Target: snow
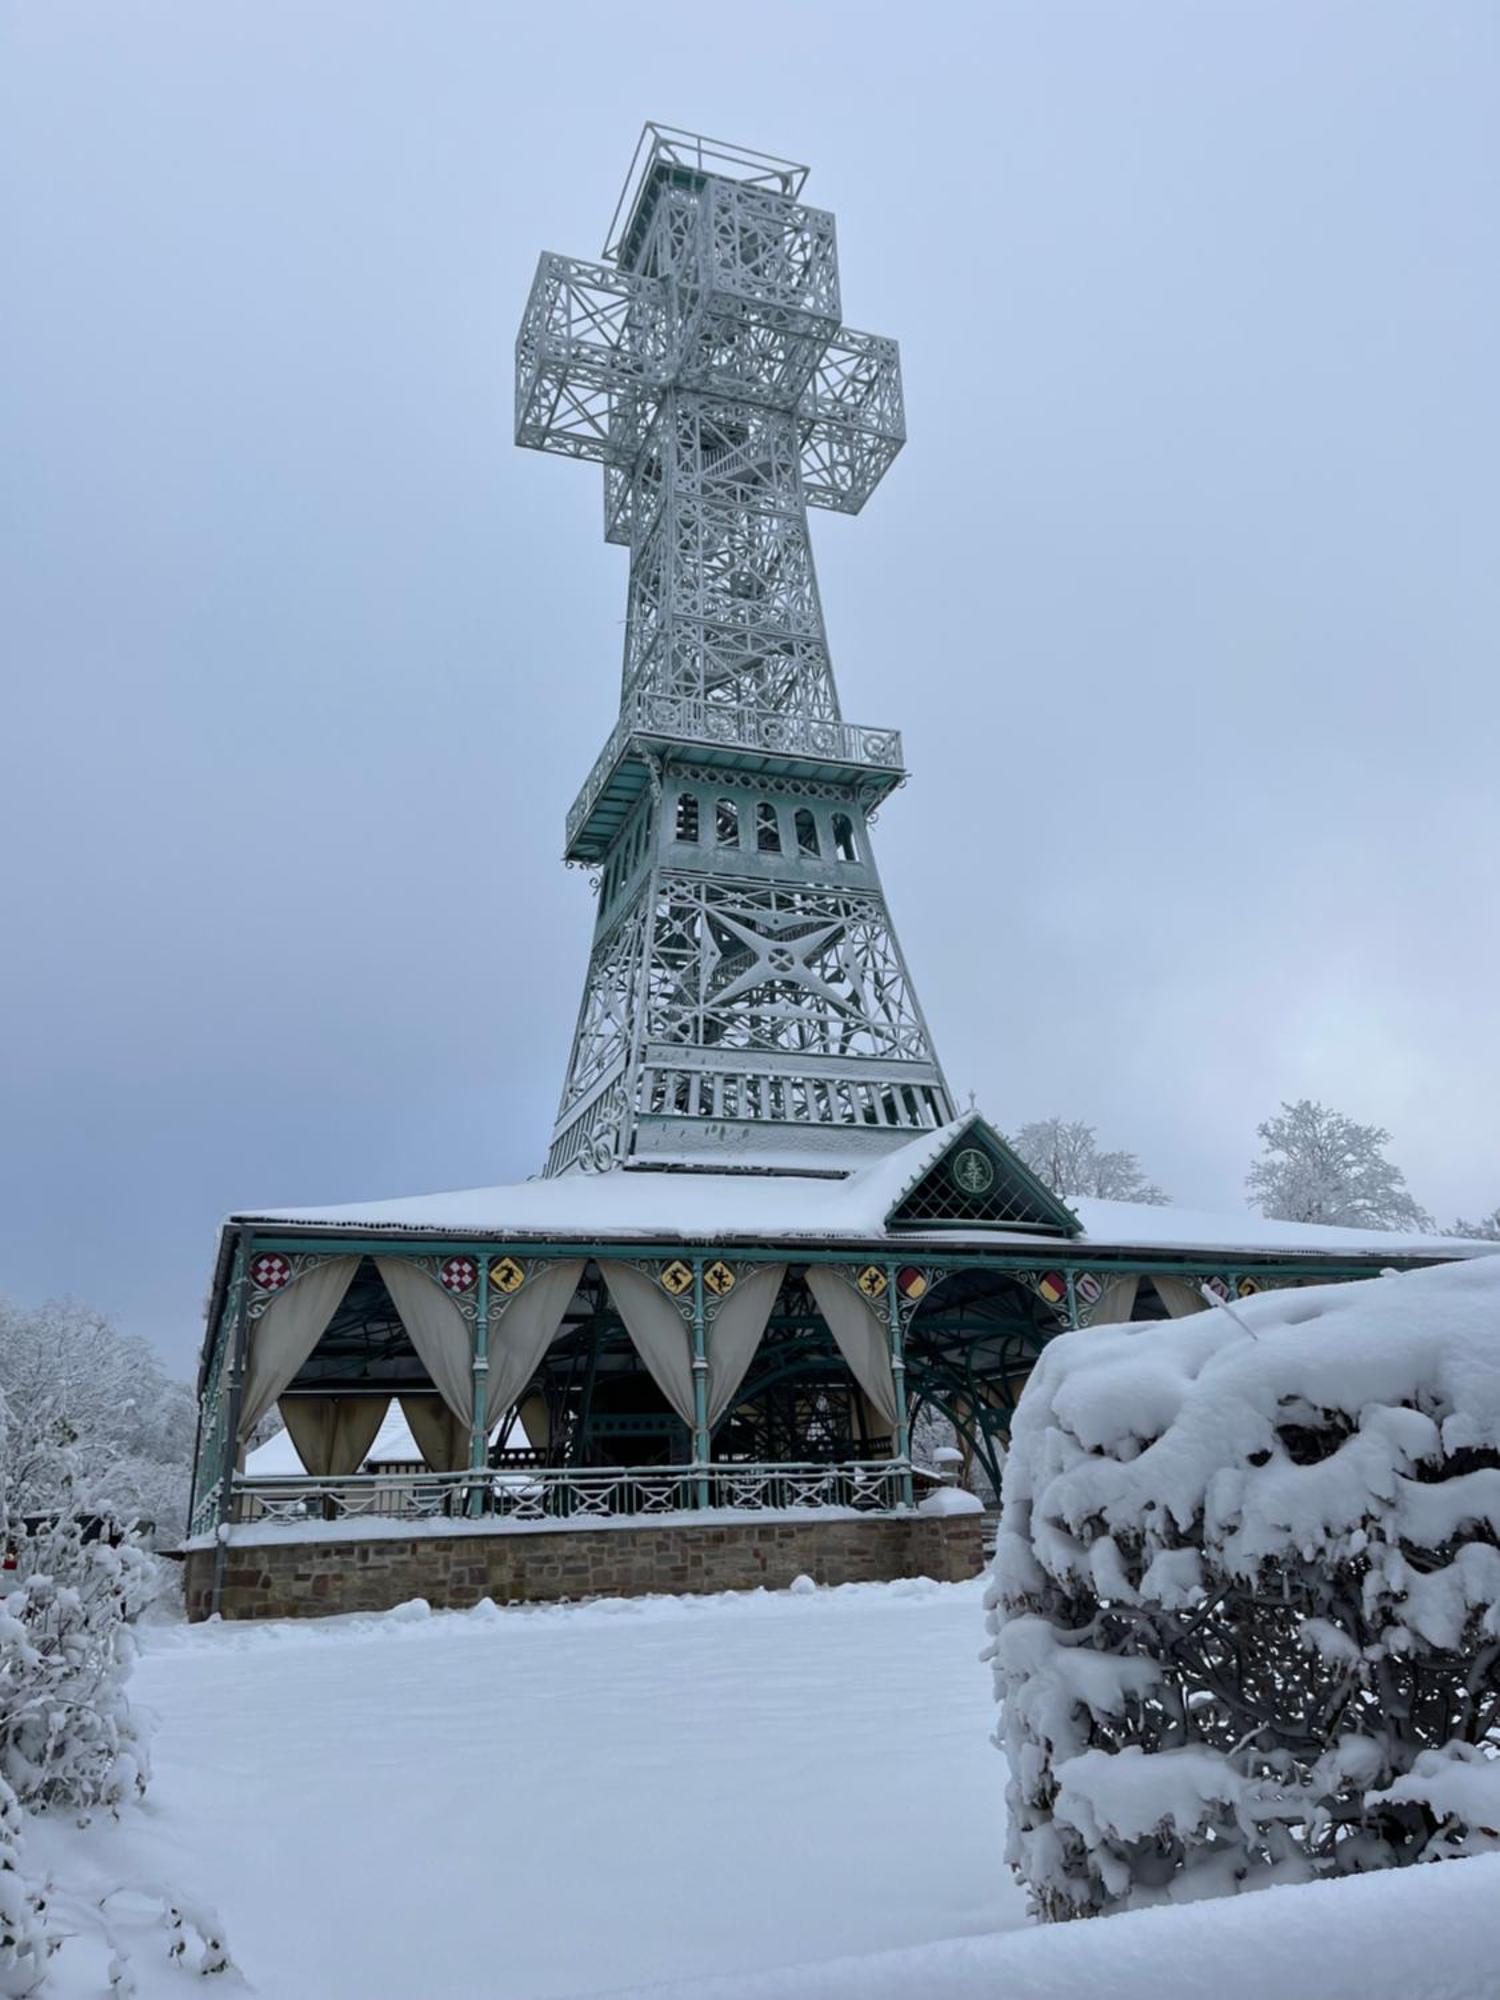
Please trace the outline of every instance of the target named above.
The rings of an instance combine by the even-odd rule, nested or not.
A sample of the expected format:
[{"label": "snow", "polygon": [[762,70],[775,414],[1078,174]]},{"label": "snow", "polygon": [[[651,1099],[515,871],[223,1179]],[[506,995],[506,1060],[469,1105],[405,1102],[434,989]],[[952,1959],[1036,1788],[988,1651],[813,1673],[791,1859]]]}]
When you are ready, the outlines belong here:
[{"label": "snow", "polygon": [[[412,1540],[437,1537],[528,1534],[628,1531],[646,1525],[660,1529],[775,1523],[808,1523],[809,1511],[806,1507],[781,1509],[756,1507],[653,1511],[649,1516],[623,1514],[591,1516],[585,1523],[578,1518],[520,1519],[506,1517],[501,1526],[493,1516],[471,1519],[440,1517],[424,1520],[395,1516],[367,1516],[336,1520],[258,1521],[227,1526],[223,1536],[228,1544],[238,1547],[280,1543],[344,1541],[358,1543],[379,1539]],[[818,1521],[869,1520],[868,1510],[824,1504],[815,1510]],[[182,1545],[187,1551],[211,1547],[219,1538],[216,1530],[189,1539]],[[915,1509],[919,1511],[968,1512],[983,1509],[976,1498],[974,1508]],[[498,1483],[510,1477],[524,1484],[526,1475],[496,1475]]]},{"label": "snow", "polygon": [[[345,1205],[247,1211],[235,1221],[344,1229],[427,1232],[446,1237],[599,1241],[637,1238],[655,1241],[981,1241],[1060,1246],[1058,1237],[997,1228],[969,1227],[935,1233],[907,1230],[887,1239],[885,1219],[906,1191],[973,1120],[967,1116],[934,1132],[928,1132],[848,1175],[625,1171],[596,1175],[573,1174],[515,1184]],[[1468,1243],[1449,1238],[1271,1221],[1249,1213],[1232,1215],[1072,1197],[1068,1203],[1084,1226],[1080,1245],[1169,1250],[1453,1258],[1496,1251],[1493,1243]]]},{"label": "snow", "polygon": [[1393,2000],[1495,2000],[1500,1973],[1500,1856],[1341,1881],[1277,1888],[1240,1899],[1129,1913],[1099,1920],[768,1971],[756,1975],[651,1986],[648,2000],[923,2000],[1168,2000],[1267,2000]]},{"label": "snow", "polygon": [[[233,1959],[261,2000],[541,1999],[992,1932],[1022,1920],[1022,1902],[1000,1863],[1003,1809],[990,1725],[980,1585],[892,1584],[436,1615],[414,1605],[380,1618],[147,1629],[131,1691],[158,1718],[149,1801],[117,1826],[47,1827],[48,1858],[88,1888],[162,1884],[221,1915]],[[141,2000],[183,1993],[180,1974],[141,1979]],[[64,2000],[101,1989],[74,1970]]]},{"label": "snow", "polygon": [[915,1509],[923,1516],[951,1516],[984,1512],[983,1503],[977,1495],[957,1487],[942,1487],[929,1494]]},{"label": "snow", "polygon": [[1000,1862],[1003,1833],[978,1585],[915,1582],[708,1598],[617,1600],[581,1607],[432,1614],[418,1602],[386,1615],[294,1624],[147,1627],[132,1693],[157,1718],[151,1795],[117,1824],[31,1823],[28,1862],[65,1878],[56,1906],[74,1936],[56,1962],[55,2000],[92,2000],[105,1986],[92,1905],[107,1893],[144,2000],[171,2000],[189,1989],[166,1960],[161,1900],[184,1898],[191,1921],[223,1927],[235,1966],[224,1987],[270,2000],[538,2000],[649,1991],[659,2000],[923,2000],[1071,2000],[1094,1992],[1117,2000],[1260,2000],[1268,1992],[1330,2000],[1493,2000],[1500,1949],[1500,1856],[1034,1930]]}]

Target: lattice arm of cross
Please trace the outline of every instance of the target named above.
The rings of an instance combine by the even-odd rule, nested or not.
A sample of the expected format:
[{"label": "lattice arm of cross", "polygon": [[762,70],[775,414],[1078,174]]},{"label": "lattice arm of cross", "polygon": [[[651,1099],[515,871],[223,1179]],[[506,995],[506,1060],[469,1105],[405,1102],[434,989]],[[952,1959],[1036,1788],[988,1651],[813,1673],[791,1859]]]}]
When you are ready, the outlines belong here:
[{"label": "lattice arm of cross", "polygon": [[858,513],[900,450],[906,436],[898,347],[894,340],[844,327],[831,338],[799,407],[802,430],[802,468],[805,496],[810,504],[848,513]]},{"label": "lattice arm of cross", "polygon": [[659,280],[547,252],[541,258],[524,313],[516,347],[516,443],[616,467],[630,464],[670,369],[673,332],[667,287]]}]

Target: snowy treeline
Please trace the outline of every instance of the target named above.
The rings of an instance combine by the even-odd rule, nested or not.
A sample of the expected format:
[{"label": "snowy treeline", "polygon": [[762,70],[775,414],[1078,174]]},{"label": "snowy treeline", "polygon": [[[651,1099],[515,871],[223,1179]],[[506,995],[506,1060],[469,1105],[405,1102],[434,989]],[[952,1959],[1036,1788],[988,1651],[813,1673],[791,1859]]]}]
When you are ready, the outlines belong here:
[{"label": "snowy treeline", "polygon": [[166,1377],[147,1343],[122,1334],[101,1315],[67,1300],[26,1309],[0,1299],[0,1393],[6,1413],[0,1420],[0,1448],[15,1509],[35,1512],[55,1505],[59,1462],[52,1446],[60,1438],[76,1445],[88,1505],[151,1524],[150,1541],[168,1547],[184,1533],[196,1414],[192,1390]]},{"label": "snowy treeline", "polygon": [[[1277,1115],[1256,1127],[1264,1150],[1249,1170],[1246,1185],[1255,1206],[1270,1219],[1348,1227],[1432,1232],[1436,1224],[1407,1189],[1403,1172],[1385,1155],[1391,1134],[1378,1126],[1364,1125],[1320,1103],[1305,1099],[1282,1103]],[[1053,1191],[1064,1197],[1078,1196],[1166,1205],[1171,1198],[1148,1177],[1134,1152],[1099,1147],[1095,1126],[1054,1116],[1024,1125],[1008,1143]],[[1455,1236],[1500,1241],[1500,1208],[1474,1223],[1458,1218],[1449,1233]]]},{"label": "snowy treeline", "polygon": [[988,1601],[1003,1744],[1009,1758],[1010,1860],[1045,1919],[1234,1890],[1263,1882],[1380,1868],[1500,1847],[1500,1256],[1341,1286],[1289,1289],[1161,1325],[1083,1330],[1057,1338],[1038,1361],[1013,1422],[1002,1522]]},{"label": "snowy treeline", "polygon": [[1248,1173],[1246,1187],[1263,1214],[1281,1220],[1382,1229],[1432,1230],[1433,1220],[1408,1191],[1402,1171],[1384,1156],[1391,1135],[1382,1128],[1360,1124],[1319,1103],[1306,1099],[1282,1104],[1279,1114],[1256,1128],[1266,1150]]},{"label": "snowy treeline", "polygon": [[1099,1148],[1095,1127],[1084,1122],[1055,1116],[1024,1125],[1009,1142],[1016,1153],[1051,1190],[1062,1196],[1082,1196],[1165,1205],[1170,1198],[1146,1176],[1135,1153]]}]

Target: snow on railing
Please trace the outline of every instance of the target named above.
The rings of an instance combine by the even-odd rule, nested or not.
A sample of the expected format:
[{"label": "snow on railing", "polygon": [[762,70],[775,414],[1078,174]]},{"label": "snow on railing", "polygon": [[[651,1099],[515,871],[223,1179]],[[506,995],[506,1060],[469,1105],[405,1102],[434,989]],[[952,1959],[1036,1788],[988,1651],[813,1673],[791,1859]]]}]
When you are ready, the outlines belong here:
[{"label": "snow on railing", "polygon": [[232,1522],[297,1523],[315,1520],[493,1518],[503,1522],[569,1522],[675,1514],[707,1508],[743,1512],[838,1508],[884,1513],[902,1505],[904,1464],[894,1460],[855,1462],[567,1469],[542,1467],[449,1473],[362,1474],[335,1478],[235,1477],[229,1514]]}]

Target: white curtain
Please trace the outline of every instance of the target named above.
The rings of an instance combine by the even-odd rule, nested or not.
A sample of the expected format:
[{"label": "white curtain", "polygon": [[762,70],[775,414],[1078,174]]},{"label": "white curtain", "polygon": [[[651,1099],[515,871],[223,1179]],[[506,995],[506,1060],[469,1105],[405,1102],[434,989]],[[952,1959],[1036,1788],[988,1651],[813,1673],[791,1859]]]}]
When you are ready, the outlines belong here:
[{"label": "white curtain", "polygon": [[894,1379],[891,1367],[888,1326],[884,1311],[878,1311],[830,1266],[810,1264],[807,1275],[810,1290],[852,1374],[884,1422],[887,1431],[894,1434],[897,1414]]},{"label": "white curtain", "polygon": [[711,1428],[731,1405],[764,1334],[787,1270],[785,1264],[765,1265],[742,1277],[720,1306],[707,1334],[708,1379],[708,1422]]},{"label": "white curtain", "polygon": [[279,1406],[291,1441],[306,1472],[312,1476],[341,1477],[358,1473],[388,1411],[390,1396],[283,1396]]},{"label": "white curtain", "polygon": [[401,1410],[424,1462],[434,1472],[456,1472],[468,1469],[470,1449],[470,1427],[468,1422],[457,1417],[441,1396],[430,1394],[412,1394],[399,1397]]},{"label": "white curtain", "polygon": [[243,1443],[310,1356],[343,1299],[360,1261],[357,1257],[343,1257],[313,1267],[284,1288],[251,1327],[245,1379],[238,1422],[238,1440]]},{"label": "white curtain", "polygon": [[376,1265],[411,1340],[438,1394],[467,1431],[473,1415],[473,1341],[469,1322],[440,1284],[412,1261],[396,1257],[376,1257]]},{"label": "white curtain", "polygon": [[519,1405],[518,1416],[528,1444],[533,1450],[544,1451],[549,1448],[551,1441],[550,1411],[544,1395],[534,1394],[523,1399]]},{"label": "white curtain", "polygon": [[495,1426],[525,1388],[557,1331],[584,1271],[584,1259],[566,1259],[545,1266],[508,1300],[491,1293],[489,1302],[488,1367],[486,1394],[486,1432]]},{"label": "white curtain", "polygon": [[1152,1281],[1170,1317],[1176,1318],[1207,1309],[1207,1303],[1201,1295],[1196,1282],[1189,1282],[1179,1277],[1153,1274]]},{"label": "white curtain", "polygon": [[887,1438],[891,1431],[891,1422],[881,1414],[862,1389],[855,1386],[850,1389],[850,1435],[854,1446],[859,1447],[873,1440]]},{"label": "white curtain", "polygon": [[676,1306],[646,1274],[625,1263],[600,1264],[612,1300],[642,1361],[673,1410],[691,1430],[695,1426],[690,1332]]},{"label": "white curtain", "polygon": [[1087,1323],[1090,1327],[1114,1324],[1128,1321],[1134,1306],[1140,1282],[1139,1275],[1120,1275],[1109,1280],[1105,1285],[1098,1300],[1090,1312]]}]

